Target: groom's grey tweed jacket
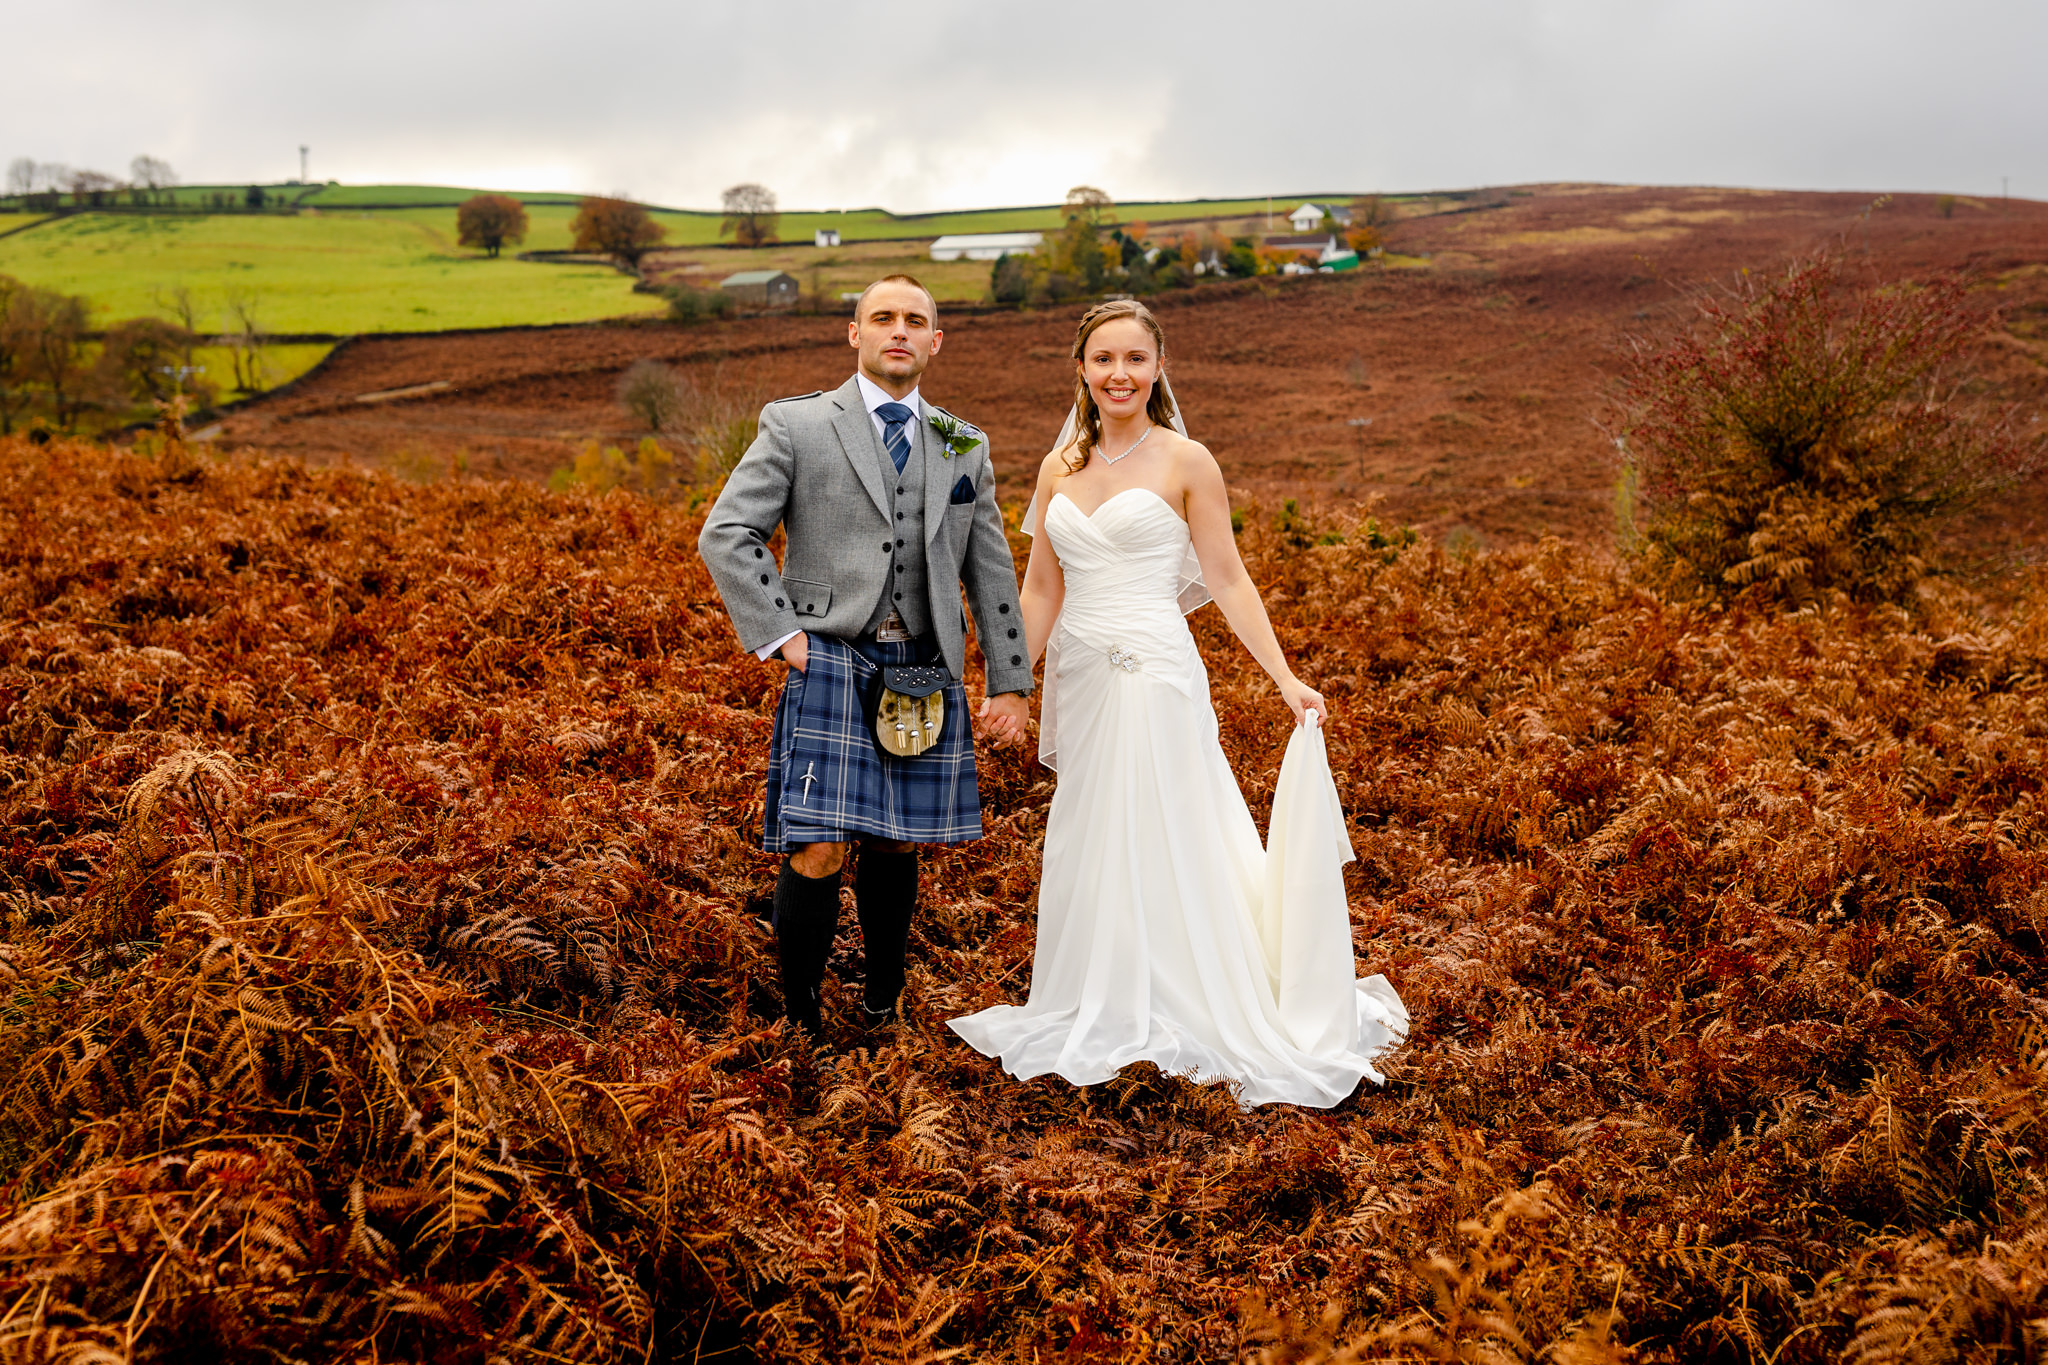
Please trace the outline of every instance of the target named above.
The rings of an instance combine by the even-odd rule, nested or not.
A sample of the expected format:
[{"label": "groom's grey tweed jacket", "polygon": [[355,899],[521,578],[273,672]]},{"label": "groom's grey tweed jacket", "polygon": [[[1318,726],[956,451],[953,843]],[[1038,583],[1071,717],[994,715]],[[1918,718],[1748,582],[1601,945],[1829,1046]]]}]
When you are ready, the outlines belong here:
[{"label": "groom's grey tweed jacket", "polygon": [[[761,413],[758,436],[730,477],[705,522],[698,544],[744,647],[752,652],[796,630],[854,637],[874,619],[886,593],[922,594],[942,655],[956,678],[965,676],[965,616],[960,607],[962,586],[974,616],[992,694],[1031,691],[1015,567],[994,495],[994,474],[985,437],[973,450],[945,459],[943,442],[928,424],[930,404],[917,414],[925,477],[922,489],[907,486],[886,455],[854,378],[837,390],[769,403]],[[779,523],[788,532],[784,561],[779,567],[765,546]],[[922,536],[923,582],[899,547],[910,549]],[[951,493],[964,476],[975,491],[972,501],[953,502]]]}]

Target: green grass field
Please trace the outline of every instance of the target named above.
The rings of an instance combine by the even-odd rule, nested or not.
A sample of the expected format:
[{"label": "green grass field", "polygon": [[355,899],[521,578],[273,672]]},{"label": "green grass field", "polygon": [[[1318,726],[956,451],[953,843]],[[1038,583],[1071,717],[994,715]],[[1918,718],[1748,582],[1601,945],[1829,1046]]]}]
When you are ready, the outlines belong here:
[{"label": "green grass field", "polygon": [[231,290],[255,295],[262,324],[272,331],[350,333],[578,321],[659,311],[660,300],[631,293],[631,279],[604,266],[535,265],[506,258],[491,260],[457,247],[450,232],[399,215],[221,215],[190,217],[81,214],[0,240],[0,270],[30,283],[87,296],[99,324],[130,316],[168,313],[163,305],[173,287],[185,288],[200,306],[202,328],[215,328]]},{"label": "green grass field", "polygon": [[[200,307],[202,329],[217,329],[228,297],[237,291],[257,297],[260,322],[272,331],[345,333],[580,321],[661,311],[660,300],[632,293],[629,278],[602,266],[491,260],[456,245],[455,203],[478,191],[456,187],[405,185],[266,185],[265,192],[310,206],[293,213],[156,214],[105,211],[75,214],[0,239],[0,273],[90,298],[98,325],[141,314],[164,314],[171,291],[183,287]],[[948,302],[979,300],[987,287],[987,263],[931,263],[923,243],[945,233],[1056,230],[1064,220],[1059,206],[1045,205],[901,216],[879,209],[785,213],[778,224],[782,245],[754,251],[732,249],[716,212],[657,209],[654,217],[668,230],[659,275],[686,274],[712,283],[737,269],[784,268],[828,298],[891,268],[916,270]],[[1118,221],[1155,224],[1204,219],[1232,232],[1263,227],[1269,204],[1276,220],[1304,199],[1347,201],[1349,194],[1119,204]],[[523,194],[531,230],[516,250],[566,250],[578,199],[567,194]],[[197,207],[217,192],[239,196],[245,187],[196,185],[174,191],[179,203]],[[821,251],[810,245],[814,228],[837,228],[845,245]],[[0,209],[0,232],[36,222],[37,216]]]},{"label": "green grass field", "polygon": [[0,210],[0,233],[6,233],[25,227],[42,220],[48,215],[33,213],[5,212]]}]

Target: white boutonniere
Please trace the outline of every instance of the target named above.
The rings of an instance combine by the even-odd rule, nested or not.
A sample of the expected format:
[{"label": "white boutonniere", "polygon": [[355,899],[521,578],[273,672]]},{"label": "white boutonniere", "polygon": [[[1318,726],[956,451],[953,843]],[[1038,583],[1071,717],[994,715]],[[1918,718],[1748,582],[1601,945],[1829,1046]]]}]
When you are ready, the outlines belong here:
[{"label": "white boutonniere", "polygon": [[950,459],[957,455],[966,455],[984,442],[984,436],[979,430],[945,413],[933,412],[928,419],[930,425],[943,441],[942,458]]}]

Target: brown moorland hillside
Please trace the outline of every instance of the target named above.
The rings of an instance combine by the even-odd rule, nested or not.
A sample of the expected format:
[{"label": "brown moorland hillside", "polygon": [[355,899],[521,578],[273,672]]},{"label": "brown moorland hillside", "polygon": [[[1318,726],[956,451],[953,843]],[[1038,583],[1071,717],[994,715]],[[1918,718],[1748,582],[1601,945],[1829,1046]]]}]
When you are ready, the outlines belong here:
[{"label": "brown moorland hillside", "polygon": [[[1930,597],[1913,613],[1829,605],[1794,615],[1670,604],[1590,552],[1553,540],[1473,557],[1379,544],[1352,509],[1287,522],[1248,508],[1242,546],[1288,650],[1335,703],[1328,739],[1360,858],[1347,872],[1360,968],[1388,972],[1415,1013],[1389,1084],[1330,1111],[1258,1110],[1141,1067],[1102,1087],[1012,1082],[954,1040],[941,1021],[1025,990],[1046,775],[1015,753],[983,753],[989,837],[930,860],[906,1025],[823,1070],[779,1033],[760,907],[772,866],[750,847],[775,669],[736,653],[681,508],[507,483],[418,485],[288,459],[0,442],[0,894],[0,1355],[9,1360],[1361,1360],[2023,1360],[2039,1355],[2047,1309],[2048,823],[2042,810],[2048,598],[2032,587],[2009,615]],[[1286,717],[1209,610],[1196,617],[1230,757],[1258,812],[1269,803]],[[857,935],[844,943],[827,991],[842,1016],[860,968]]]},{"label": "brown moorland hillside", "polygon": [[[1816,249],[1846,246],[1852,262],[1889,278],[1964,271],[1980,304],[2005,310],[2007,328],[1983,361],[1985,383],[2007,400],[2039,409],[2048,398],[2048,204],[1961,198],[1945,214],[1939,197],[1543,185],[1476,198],[1463,209],[1399,221],[1388,241],[1404,264],[1349,276],[1208,286],[1154,297],[1169,330],[1174,378],[1195,433],[1216,451],[1235,487],[1262,498],[1383,495],[1391,514],[1433,530],[1506,543],[1550,532],[1603,539],[1613,526],[1611,446],[1595,425],[1618,350],[1632,333],[1659,332],[1684,315],[1687,292],[1744,268],[1767,268]],[[687,326],[585,327],[464,336],[363,338],[311,381],[230,419],[222,439],[319,460],[352,458],[421,472],[446,471],[456,457],[482,475],[545,478],[591,439],[629,445],[639,437],[612,398],[619,374],[637,358],[665,358],[702,386],[748,401],[836,386],[851,372],[840,319],[784,316]],[[1020,500],[1067,407],[1074,306],[1015,314],[953,315],[926,393],[991,431],[1006,495]],[[2029,558],[2048,526],[2048,489],[2033,488],[1977,522],[1973,536],[1985,550]],[[438,381],[448,387],[384,403],[356,399]]]}]

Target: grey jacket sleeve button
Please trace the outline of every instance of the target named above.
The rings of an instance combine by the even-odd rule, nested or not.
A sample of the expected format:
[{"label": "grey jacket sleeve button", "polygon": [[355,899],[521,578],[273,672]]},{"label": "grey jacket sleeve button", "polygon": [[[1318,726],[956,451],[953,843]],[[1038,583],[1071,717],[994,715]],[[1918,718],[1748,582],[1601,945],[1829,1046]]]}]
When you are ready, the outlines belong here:
[{"label": "grey jacket sleeve button", "polygon": [[760,584],[767,585],[770,581],[770,577],[766,573],[760,576]]},{"label": "grey jacket sleeve button", "polygon": [[1010,610],[1009,604],[1001,604],[998,609],[1000,614],[1008,614]]},{"label": "grey jacket sleeve button", "polygon": [[764,557],[764,550],[757,546],[754,550],[754,557],[758,559]]},{"label": "grey jacket sleeve button", "polygon": [[1012,628],[1007,631],[1007,637],[1014,640],[1017,636],[1017,632],[1016,629]]},{"label": "grey jacket sleeve button", "polygon": [[783,598],[779,597],[775,599],[775,605],[779,608],[784,607],[785,603]]},{"label": "grey jacket sleeve button", "polygon": [[1017,665],[1021,665],[1023,661],[1021,655],[1012,655],[1010,661],[1013,666]]}]

